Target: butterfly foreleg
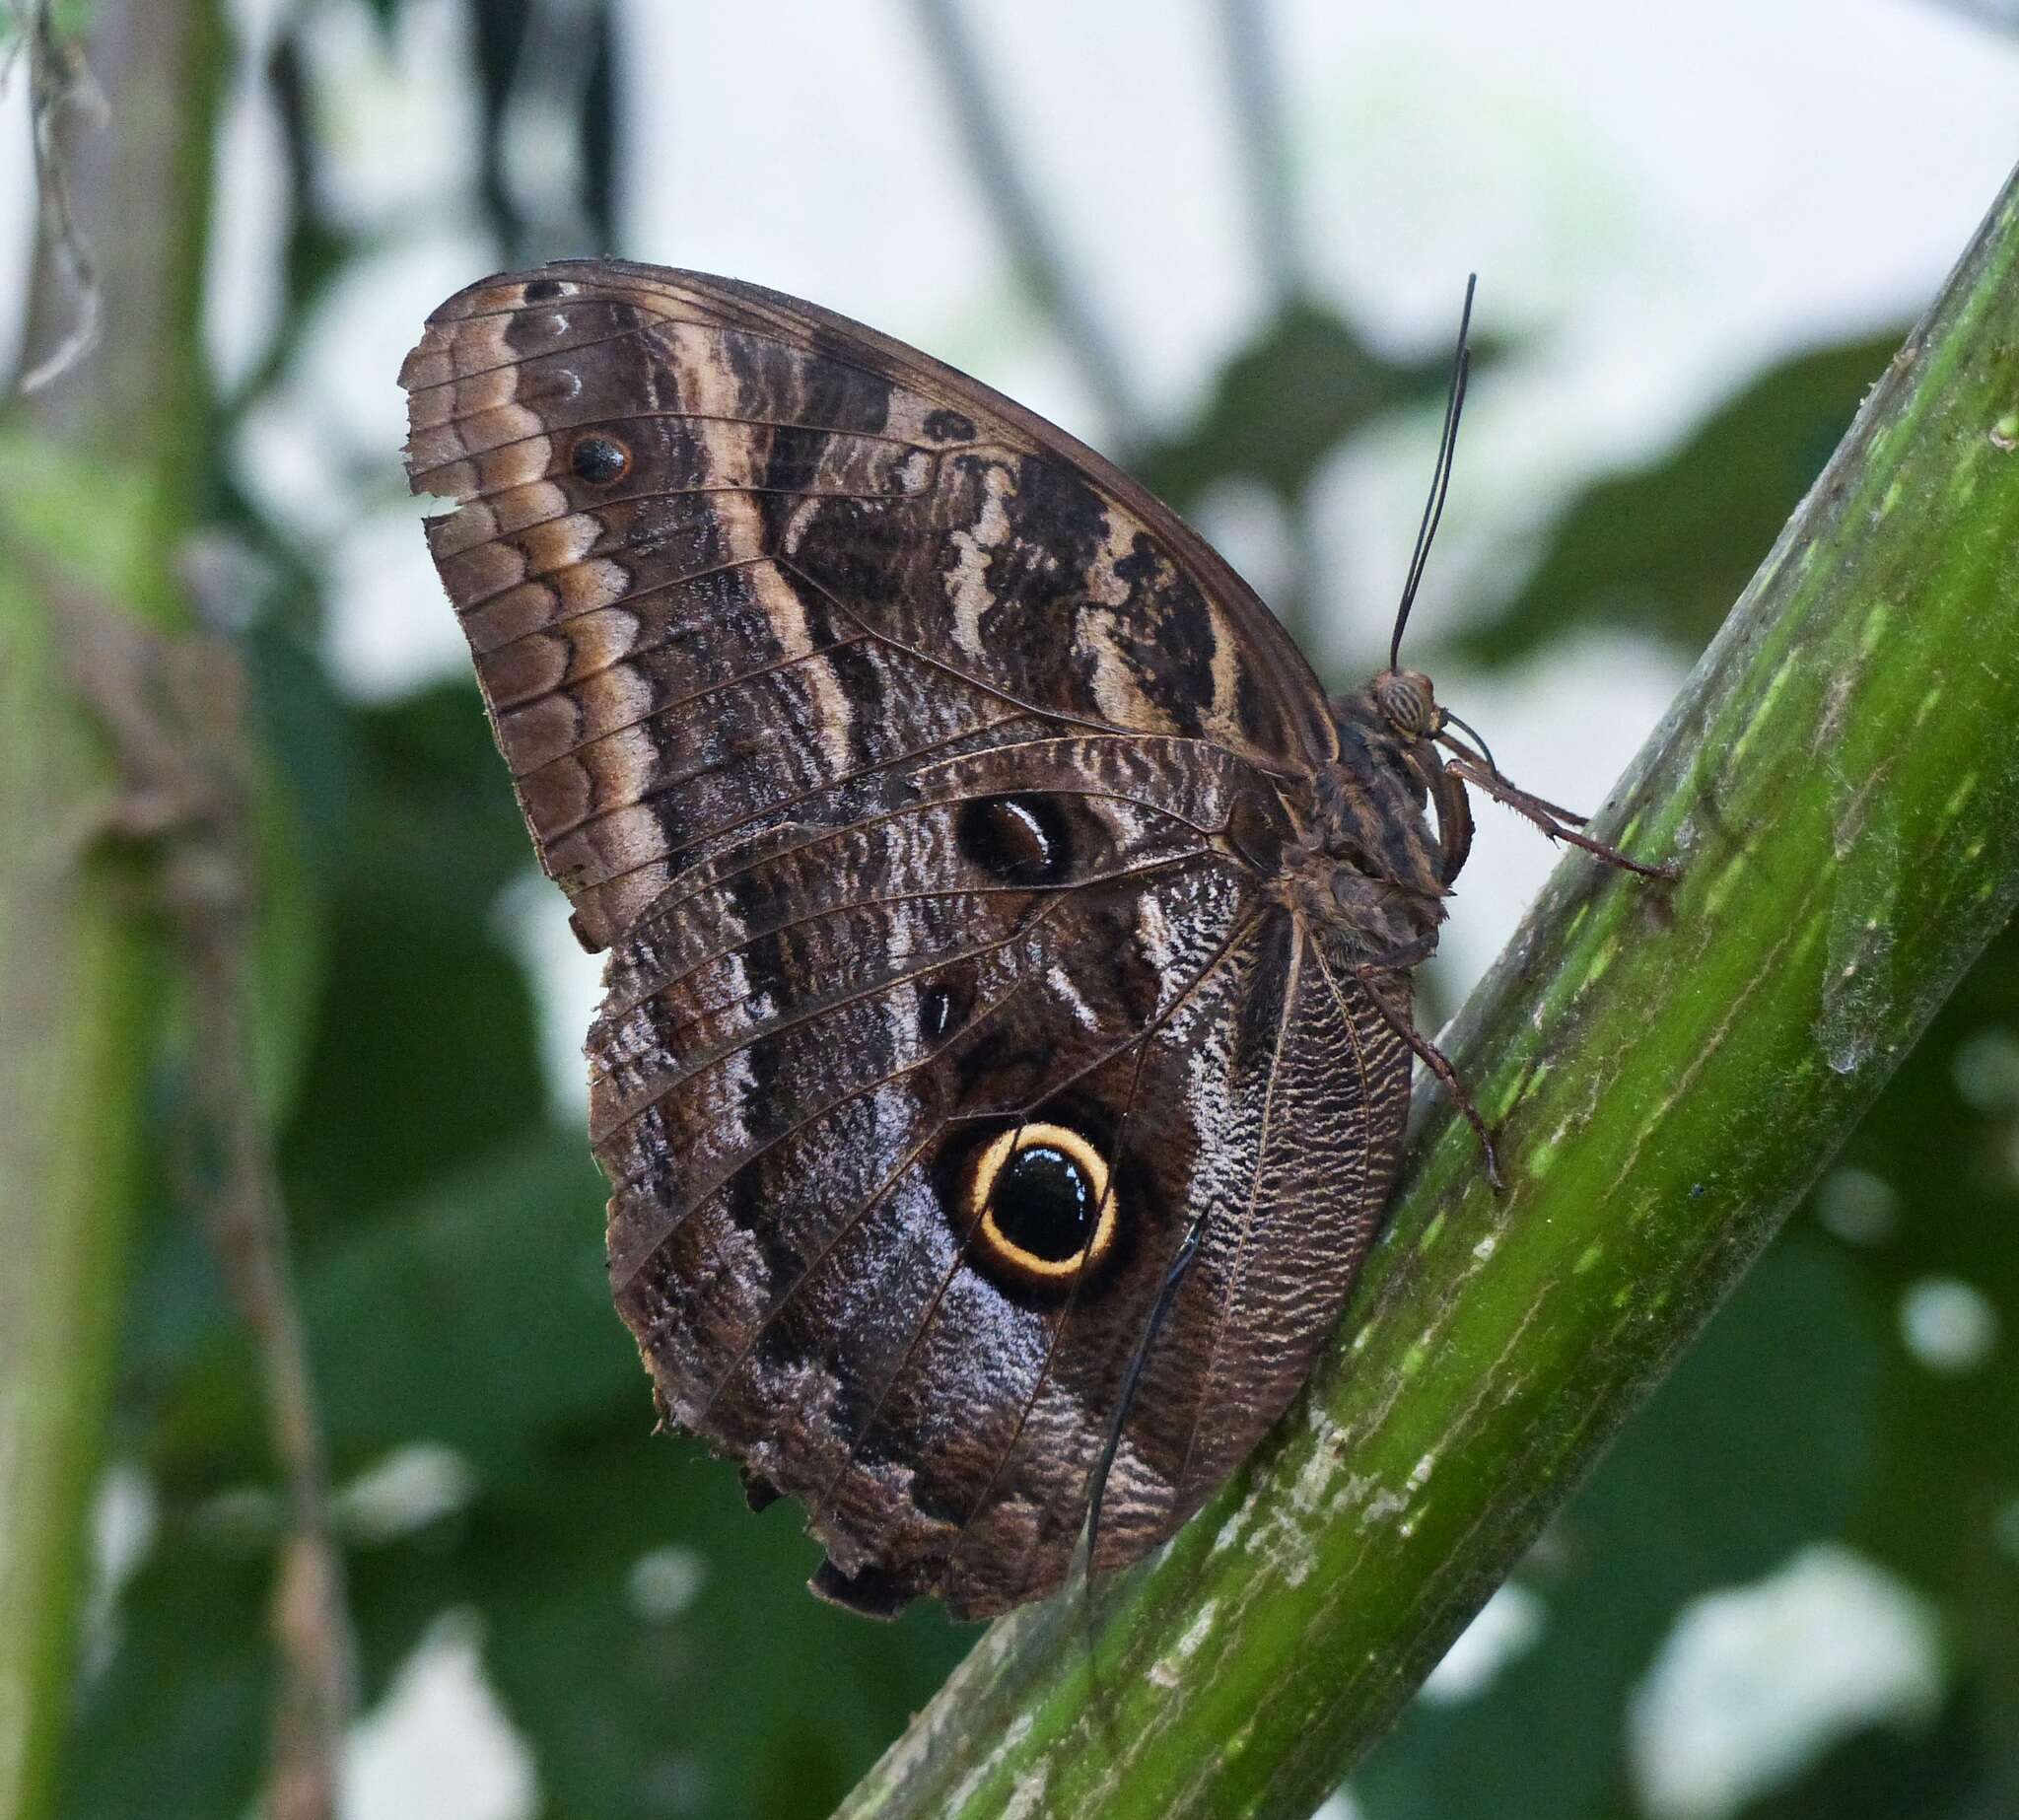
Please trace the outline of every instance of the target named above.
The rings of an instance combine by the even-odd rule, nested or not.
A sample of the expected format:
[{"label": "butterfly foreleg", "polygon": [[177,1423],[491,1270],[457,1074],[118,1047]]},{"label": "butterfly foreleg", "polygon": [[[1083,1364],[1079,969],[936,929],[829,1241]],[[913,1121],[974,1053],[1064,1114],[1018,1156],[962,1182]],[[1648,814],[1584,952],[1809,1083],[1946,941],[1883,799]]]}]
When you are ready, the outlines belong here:
[{"label": "butterfly foreleg", "polygon": [[1446,761],[1444,774],[1464,786],[1472,786],[1524,816],[1553,841],[1562,840],[1584,850],[1609,865],[1646,877],[1672,879],[1680,875],[1675,866],[1651,866],[1636,860],[1616,848],[1578,831],[1586,818],[1517,787],[1478,755],[1447,739],[1445,743],[1456,755]]}]

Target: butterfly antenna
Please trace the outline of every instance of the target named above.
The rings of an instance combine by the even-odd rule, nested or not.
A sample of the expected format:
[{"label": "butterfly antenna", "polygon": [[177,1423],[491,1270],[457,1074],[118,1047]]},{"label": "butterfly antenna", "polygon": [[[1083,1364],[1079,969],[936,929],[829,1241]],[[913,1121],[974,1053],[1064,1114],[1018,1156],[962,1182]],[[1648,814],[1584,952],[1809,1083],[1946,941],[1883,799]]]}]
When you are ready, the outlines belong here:
[{"label": "butterfly antenna", "polygon": [[1477,278],[1469,273],[1435,468],[1400,603],[1391,642],[1389,668],[1397,668],[1401,640],[1422,580],[1430,547],[1441,518],[1450,483],[1456,437],[1465,396],[1469,370],[1469,326]]}]

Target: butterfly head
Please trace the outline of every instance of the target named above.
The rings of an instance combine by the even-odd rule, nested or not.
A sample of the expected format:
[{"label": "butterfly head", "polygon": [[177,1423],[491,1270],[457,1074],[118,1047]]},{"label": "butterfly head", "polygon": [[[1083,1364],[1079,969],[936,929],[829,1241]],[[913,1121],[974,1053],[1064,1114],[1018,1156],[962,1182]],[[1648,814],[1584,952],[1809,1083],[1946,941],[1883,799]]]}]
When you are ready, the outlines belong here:
[{"label": "butterfly head", "polygon": [[1388,668],[1373,677],[1367,690],[1389,731],[1406,743],[1437,736],[1443,730],[1447,716],[1436,703],[1430,677],[1419,671]]}]

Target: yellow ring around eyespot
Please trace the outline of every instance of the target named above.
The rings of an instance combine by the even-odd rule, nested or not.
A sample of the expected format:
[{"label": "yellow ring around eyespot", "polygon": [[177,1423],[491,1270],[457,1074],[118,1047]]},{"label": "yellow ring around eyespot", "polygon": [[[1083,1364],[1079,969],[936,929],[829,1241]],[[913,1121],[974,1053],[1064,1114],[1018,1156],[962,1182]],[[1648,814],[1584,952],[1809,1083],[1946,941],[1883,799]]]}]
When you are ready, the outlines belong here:
[{"label": "yellow ring around eyespot", "polygon": [[[1029,1276],[1052,1281],[1071,1278],[1099,1262],[1114,1242],[1117,1215],[1106,1157],[1082,1134],[1052,1122],[1033,1122],[1004,1131],[979,1155],[973,1169],[970,1206],[981,1209],[980,1235],[992,1254]],[[1034,1148],[1051,1148],[1064,1154],[1084,1171],[1099,1208],[1093,1232],[1086,1246],[1063,1259],[1045,1259],[1006,1236],[996,1221],[989,1197],[996,1180],[1012,1155]]]}]

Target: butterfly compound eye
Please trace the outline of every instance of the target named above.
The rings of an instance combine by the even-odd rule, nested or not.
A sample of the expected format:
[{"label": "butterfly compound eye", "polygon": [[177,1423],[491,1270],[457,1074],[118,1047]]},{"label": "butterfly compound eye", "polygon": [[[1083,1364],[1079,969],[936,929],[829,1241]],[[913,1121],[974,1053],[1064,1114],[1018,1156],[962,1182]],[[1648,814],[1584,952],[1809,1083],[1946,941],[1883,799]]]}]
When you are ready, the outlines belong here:
[{"label": "butterfly compound eye", "polygon": [[970,1212],[979,1214],[975,1240],[982,1260],[1027,1282],[1064,1285],[1097,1265],[1113,1247],[1116,1230],[1116,1209],[1108,1160],[1084,1135],[1057,1123],[1033,1122],[1002,1132],[980,1152],[973,1166],[968,1193]]},{"label": "butterfly compound eye", "polygon": [[1408,737],[1421,737],[1431,732],[1435,713],[1433,692],[1428,677],[1420,672],[1389,669],[1373,679],[1371,690],[1376,704],[1385,719],[1396,732]]},{"label": "butterfly compound eye", "polygon": [[616,438],[600,433],[591,433],[578,438],[570,450],[569,466],[576,477],[591,485],[605,486],[620,480],[629,472],[632,458],[629,449]]}]

